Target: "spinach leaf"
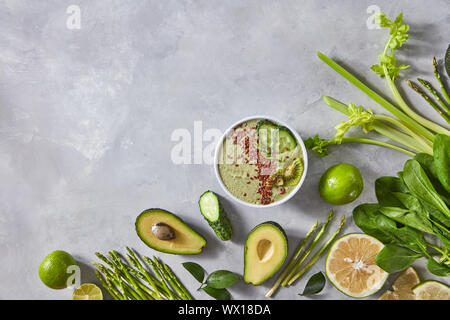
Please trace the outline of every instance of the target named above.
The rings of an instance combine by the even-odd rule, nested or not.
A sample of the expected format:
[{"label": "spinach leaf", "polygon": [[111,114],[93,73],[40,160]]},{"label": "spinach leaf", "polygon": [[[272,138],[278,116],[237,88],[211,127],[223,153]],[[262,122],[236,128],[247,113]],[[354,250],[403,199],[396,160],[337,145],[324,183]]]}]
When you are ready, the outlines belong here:
[{"label": "spinach leaf", "polygon": [[422,255],[406,248],[397,245],[387,244],[377,255],[375,260],[378,266],[387,272],[392,273],[404,270],[405,269],[410,266],[413,262],[422,257]]},{"label": "spinach leaf", "polygon": [[419,153],[414,156],[414,160],[418,161],[421,166],[425,171],[428,177],[432,180],[432,177],[437,177],[435,165],[434,167],[434,160],[433,156],[430,155],[425,153]]},{"label": "spinach leaf", "polygon": [[404,193],[408,192],[408,190],[400,178],[387,176],[386,177],[382,177],[376,180],[375,185],[375,190],[377,199],[380,205],[385,206],[401,207],[402,203],[391,193],[396,192],[400,192]]},{"label": "spinach leaf", "polygon": [[414,229],[408,226],[398,227],[394,234],[397,241],[395,243],[399,244],[406,247],[411,250],[422,253],[426,252],[427,243],[425,240],[421,231]]},{"label": "spinach leaf", "polygon": [[405,162],[403,173],[403,179],[410,192],[419,199],[425,203],[438,210],[450,217],[450,211],[443,200],[440,197],[431,183],[425,172],[420,165],[418,161],[412,159]]},{"label": "spinach leaf", "polygon": [[450,205],[450,193],[444,188],[439,179],[435,164],[435,160],[431,155],[423,153],[419,153],[413,158],[418,161],[421,166],[424,170],[430,181],[435,188],[438,193],[441,197],[446,203],[448,205]]},{"label": "spinach leaf", "polygon": [[209,295],[217,300],[231,300],[231,296],[229,292],[225,289],[224,288],[220,289],[215,288],[207,286],[206,286],[201,289],[204,291]]},{"label": "spinach leaf", "polygon": [[450,233],[447,229],[443,227],[438,224],[433,224],[433,229],[435,233],[438,237],[444,246],[447,247],[450,251]]},{"label": "spinach leaf", "polygon": [[219,270],[214,272],[209,275],[206,281],[208,287],[211,287],[217,289],[222,289],[231,286],[239,280],[240,278],[238,275],[230,271],[224,270]]},{"label": "spinach leaf", "polygon": [[428,216],[424,208],[419,200],[414,196],[410,194],[397,192],[392,192],[392,196],[393,196],[398,199],[402,206],[403,207],[413,211],[416,211],[424,214],[425,218],[426,217]]},{"label": "spinach leaf", "polygon": [[439,134],[435,136],[433,147],[434,159],[434,163],[436,167],[437,176],[442,185],[446,190],[448,192],[450,192],[450,137],[442,134]]},{"label": "spinach leaf", "polygon": [[431,217],[435,220],[436,220],[448,228],[450,228],[450,217],[449,217],[443,213],[442,213],[438,210],[426,204],[423,204],[424,207],[430,216]]},{"label": "spinach leaf", "polygon": [[412,211],[412,210],[395,207],[382,207],[378,210],[386,216],[398,222],[410,227],[429,233],[434,234],[433,228],[431,222],[418,211]]},{"label": "spinach leaf", "polygon": [[435,260],[433,258],[429,258],[427,264],[427,269],[432,273],[435,275],[439,276],[444,277],[450,276],[450,268],[447,266],[439,263]]},{"label": "spinach leaf", "polygon": [[417,252],[424,252],[426,249],[426,242],[421,232],[420,231],[407,226],[397,226],[396,221],[382,214],[379,210],[381,207],[377,204],[363,204],[356,207],[353,212],[353,218],[356,225],[366,233],[376,238],[386,244],[397,244],[408,248]]},{"label": "spinach leaf", "polygon": [[383,215],[378,212],[380,205],[376,204],[363,204],[356,207],[353,211],[353,218],[355,223],[361,230],[367,234],[372,236],[384,243],[390,243],[395,241],[393,234],[396,228],[396,222],[393,220]]},{"label": "spinach leaf", "polygon": [[450,77],[450,44],[449,47],[447,49],[445,56],[445,68],[448,76]]},{"label": "spinach leaf", "polygon": [[199,264],[192,262],[186,262],[182,264],[185,269],[195,278],[198,282],[203,283],[205,272],[203,268]]},{"label": "spinach leaf", "polygon": [[302,296],[307,295],[316,294],[322,291],[326,283],[326,280],[322,272],[319,272],[310,277],[304,289],[303,293],[298,295]]}]

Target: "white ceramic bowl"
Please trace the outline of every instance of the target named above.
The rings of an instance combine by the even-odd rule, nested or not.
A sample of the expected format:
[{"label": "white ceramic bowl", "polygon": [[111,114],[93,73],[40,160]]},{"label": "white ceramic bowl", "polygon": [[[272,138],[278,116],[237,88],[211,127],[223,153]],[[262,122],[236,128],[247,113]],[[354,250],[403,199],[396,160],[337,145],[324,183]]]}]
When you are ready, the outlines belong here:
[{"label": "white ceramic bowl", "polygon": [[[225,132],[222,136],[216,148],[215,153],[214,166],[216,177],[220,185],[227,195],[237,202],[246,206],[256,208],[268,208],[276,206],[286,202],[294,196],[298,191],[301,187],[305,179],[307,173],[308,165],[308,161],[307,152],[304,144],[302,139],[295,129],[290,126],[282,121],[270,116],[261,115],[257,115],[242,119],[230,126]],[[301,147],[303,155],[304,169],[303,174],[300,181],[293,191],[284,198],[279,201],[271,203],[267,205],[263,205],[253,204],[242,200],[233,195],[226,187],[223,182],[219,172],[219,154],[223,144],[223,142],[227,135],[235,128],[242,123],[253,119],[266,119],[278,124],[282,125],[289,129],[295,137],[297,141]]]}]

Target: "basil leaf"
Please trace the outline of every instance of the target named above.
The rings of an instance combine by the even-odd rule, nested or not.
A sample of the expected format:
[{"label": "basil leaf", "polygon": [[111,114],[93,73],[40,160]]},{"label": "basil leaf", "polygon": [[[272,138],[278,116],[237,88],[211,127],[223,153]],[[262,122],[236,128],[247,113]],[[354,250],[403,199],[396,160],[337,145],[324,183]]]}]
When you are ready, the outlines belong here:
[{"label": "basil leaf", "polygon": [[388,273],[392,273],[404,270],[408,267],[415,261],[423,255],[409,249],[402,247],[396,245],[388,244],[378,253],[375,259],[377,265]]},{"label": "basil leaf", "polygon": [[219,270],[214,272],[209,275],[206,281],[208,287],[214,288],[217,289],[221,289],[226,288],[231,286],[239,280],[240,278],[238,275],[232,272],[225,270]]},{"label": "basil leaf", "polygon": [[298,294],[301,296],[315,294],[321,292],[325,285],[326,281],[326,280],[322,272],[319,272],[310,277],[306,285],[302,294]]},{"label": "basil leaf", "polygon": [[217,300],[230,300],[231,298],[231,296],[229,292],[225,289],[224,288],[220,289],[214,288],[207,286],[202,288],[206,293]]},{"label": "basil leaf", "polygon": [[182,264],[185,269],[195,278],[198,282],[203,283],[205,272],[203,268],[198,264],[193,262],[186,262]]},{"label": "basil leaf", "polygon": [[450,276],[450,268],[445,265],[440,264],[432,258],[429,258],[427,264],[427,269],[432,273],[435,275],[442,277],[445,277]]},{"label": "basil leaf", "polygon": [[445,68],[448,76],[450,77],[450,44],[449,47],[447,49],[445,56]]}]

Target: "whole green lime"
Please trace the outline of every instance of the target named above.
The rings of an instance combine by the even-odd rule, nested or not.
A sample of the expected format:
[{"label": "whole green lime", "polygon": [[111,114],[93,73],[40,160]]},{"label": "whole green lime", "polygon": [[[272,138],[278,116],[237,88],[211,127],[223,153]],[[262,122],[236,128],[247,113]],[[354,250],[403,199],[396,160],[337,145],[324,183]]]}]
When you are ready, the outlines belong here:
[{"label": "whole green lime", "polygon": [[358,198],[363,189],[364,185],[362,176],[358,168],[350,164],[344,163],[340,163],[329,168],[321,177],[319,185],[319,191],[322,198],[329,203],[335,205],[344,205],[352,202]]},{"label": "whole green lime", "polygon": [[71,275],[70,271],[68,274],[68,268],[77,264],[74,258],[70,254],[66,252],[61,250],[57,250],[49,254],[41,263],[39,267],[39,276],[42,282],[47,286],[53,289],[62,289],[67,288],[67,280]]}]

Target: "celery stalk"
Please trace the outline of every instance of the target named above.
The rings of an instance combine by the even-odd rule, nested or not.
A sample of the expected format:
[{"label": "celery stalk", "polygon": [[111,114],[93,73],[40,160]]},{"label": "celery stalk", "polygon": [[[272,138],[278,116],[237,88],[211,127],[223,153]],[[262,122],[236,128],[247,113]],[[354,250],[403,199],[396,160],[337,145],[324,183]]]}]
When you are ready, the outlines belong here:
[{"label": "celery stalk", "polygon": [[[434,134],[426,128],[419,123],[412,119],[413,117],[416,121],[420,116],[415,113],[411,110],[410,117],[395,106],[384,98],[368,87],[344,68],[334,61],[322,53],[318,51],[318,57],[329,66],[338,73],[349,81],[375,101],[386,109],[390,112],[395,116],[406,123],[414,130],[418,133],[424,136],[429,140],[433,140]],[[435,129],[440,128],[439,132],[444,131],[442,132],[450,136],[450,131],[447,130],[435,124],[434,125]],[[393,81],[390,86],[393,85]]]}]

